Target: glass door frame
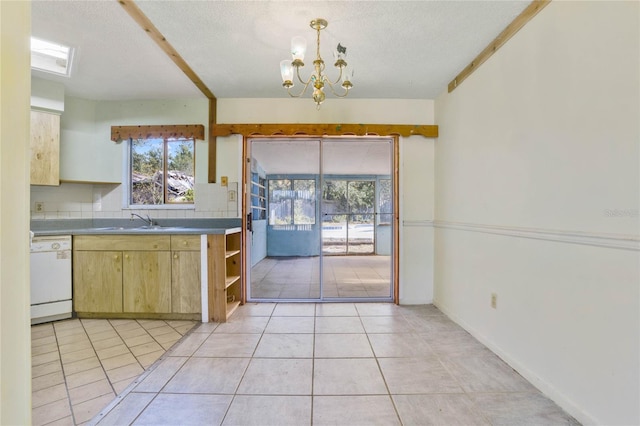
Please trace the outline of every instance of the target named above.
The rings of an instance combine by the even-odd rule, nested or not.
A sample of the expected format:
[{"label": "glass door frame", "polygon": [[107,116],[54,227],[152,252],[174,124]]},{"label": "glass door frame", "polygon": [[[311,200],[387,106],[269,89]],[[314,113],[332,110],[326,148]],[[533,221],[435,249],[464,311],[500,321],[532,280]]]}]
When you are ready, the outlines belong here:
[{"label": "glass door frame", "polygon": [[[320,141],[320,187],[323,181],[322,160],[322,141],[341,139],[350,140],[365,139],[386,139],[391,141],[391,171],[393,208],[392,219],[392,237],[391,246],[392,258],[390,263],[391,273],[391,296],[389,300],[384,297],[383,301],[389,301],[399,305],[399,256],[400,252],[399,239],[400,230],[399,225],[399,135],[381,136],[343,136],[283,135],[271,136],[259,135],[243,136],[242,157],[242,236],[242,266],[243,270],[242,279],[242,303],[246,303],[248,299],[248,289],[251,266],[250,251],[248,239],[252,236],[249,231],[251,207],[250,201],[252,181],[248,178],[251,167],[251,159],[250,146],[252,140],[261,139],[288,139],[292,140],[297,139],[313,141]],[[381,301],[377,298],[329,299],[322,297],[322,287],[323,283],[322,270],[322,253],[320,259],[320,297],[316,299],[249,299],[250,302],[264,303],[283,302],[369,302]],[[320,191],[316,191],[316,197],[319,209],[322,196]]]}]

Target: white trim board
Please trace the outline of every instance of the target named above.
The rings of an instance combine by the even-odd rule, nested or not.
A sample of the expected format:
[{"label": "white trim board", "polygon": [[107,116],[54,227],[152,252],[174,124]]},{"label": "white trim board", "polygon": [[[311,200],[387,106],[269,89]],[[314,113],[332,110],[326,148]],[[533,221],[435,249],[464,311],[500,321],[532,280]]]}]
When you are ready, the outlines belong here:
[{"label": "white trim board", "polygon": [[[527,228],[508,226],[503,226],[434,220],[431,225],[435,228],[460,230],[507,236],[551,241],[601,247],[636,251],[640,251],[640,236],[636,235],[618,234],[607,234],[575,231],[563,230],[553,230],[541,228]],[[421,226],[417,224],[409,224],[405,221],[403,226]]]}]

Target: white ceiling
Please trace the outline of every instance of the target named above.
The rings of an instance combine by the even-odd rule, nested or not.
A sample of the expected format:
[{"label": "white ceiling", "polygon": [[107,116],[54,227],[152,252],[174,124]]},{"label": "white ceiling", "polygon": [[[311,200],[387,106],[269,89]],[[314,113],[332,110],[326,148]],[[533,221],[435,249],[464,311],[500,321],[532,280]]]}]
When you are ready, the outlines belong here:
[{"label": "white ceiling", "polygon": [[[279,61],[288,57],[290,38],[295,35],[306,36],[309,46],[303,75],[308,76],[315,43],[315,32],[308,26],[311,19],[324,18],[330,23],[321,36],[322,55],[327,63],[329,76],[335,76],[331,51],[339,42],[348,48],[347,61],[354,69],[353,89],[349,98],[433,99],[444,91],[449,82],[528,5],[529,1],[202,1],[177,0],[169,1],[145,0],[136,3],[215,95],[219,98],[272,98],[288,96],[280,84]],[[118,100],[204,97],[200,92],[126,12],[117,0],[80,1],[58,0],[33,0],[32,5],[32,34],[37,37],[68,44],[77,49],[70,79],[33,72],[40,77],[62,82],[67,95],[97,100]]]}]

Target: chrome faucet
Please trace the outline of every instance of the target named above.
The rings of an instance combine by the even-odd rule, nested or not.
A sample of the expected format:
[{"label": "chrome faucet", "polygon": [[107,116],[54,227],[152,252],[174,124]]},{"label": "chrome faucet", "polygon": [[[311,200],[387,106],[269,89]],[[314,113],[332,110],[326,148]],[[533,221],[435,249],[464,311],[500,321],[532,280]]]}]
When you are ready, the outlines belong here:
[{"label": "chrome faucet", "polygon": [[148,223],[148,227],[149,225],[150,227],[154,225],[152,220],[149,215],[146,215],[146,218],[139,215],[135,213],[131,213],[131,216],[130,220],[133,221],[135,216],[143,220]]}]

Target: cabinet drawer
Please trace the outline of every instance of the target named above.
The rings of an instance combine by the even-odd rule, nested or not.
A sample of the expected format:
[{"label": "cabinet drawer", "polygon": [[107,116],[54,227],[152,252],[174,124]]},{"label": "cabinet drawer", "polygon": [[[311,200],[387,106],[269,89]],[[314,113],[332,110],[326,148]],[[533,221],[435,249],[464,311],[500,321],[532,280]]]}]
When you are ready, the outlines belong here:
[{"label": "cabinet drawer", "polygon": [[200,251],[201,237],[200,235],[171,235],[171,250],[174,251],[186,250],[191,251]]},{"label": "cabinet drawer", "polygon": [[162,250],[169,251],[171,244],[169,235],[138,235],[134,236],[124,235],[79,235],[74,237],[73,242],[73,246],[74,250],[96,251],[109,250],[122,250],[135,251],[142,250],[149,251]]}]

